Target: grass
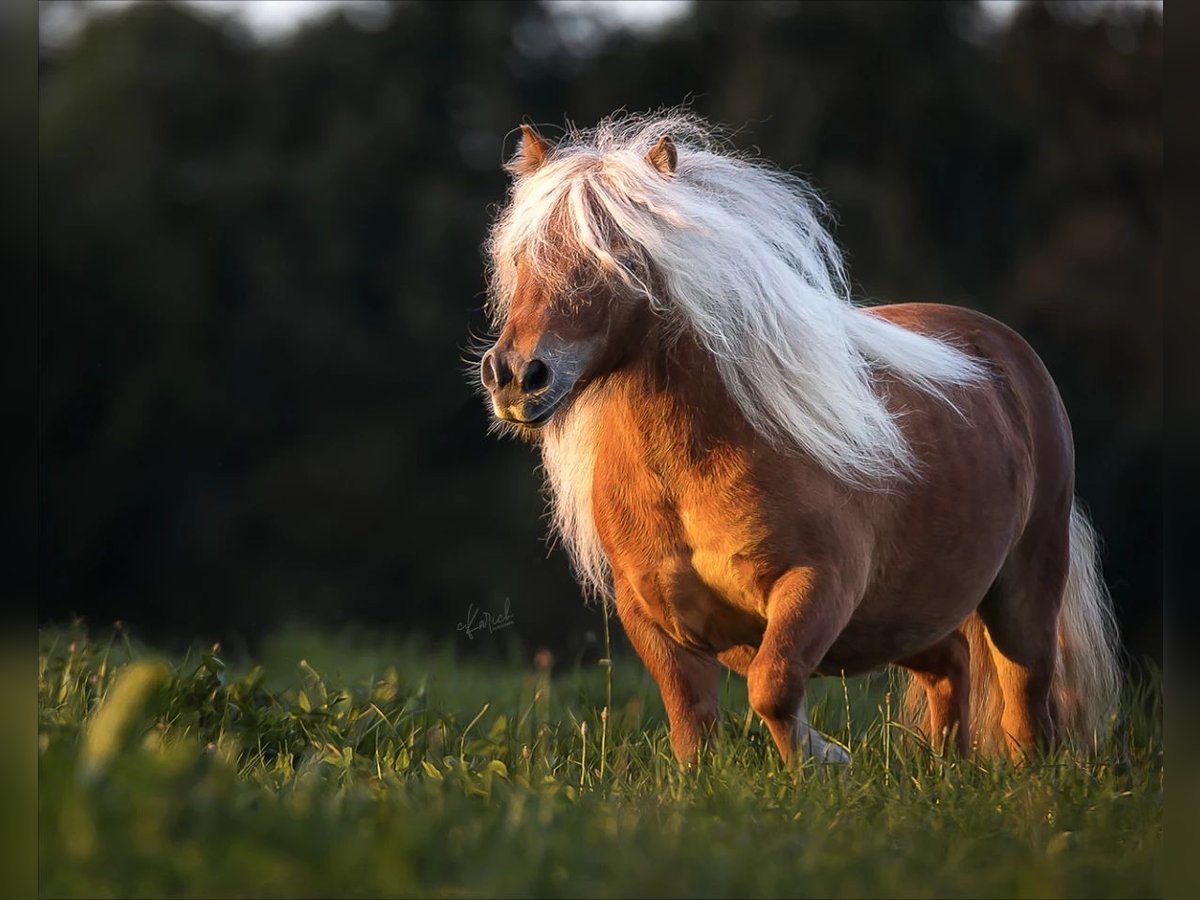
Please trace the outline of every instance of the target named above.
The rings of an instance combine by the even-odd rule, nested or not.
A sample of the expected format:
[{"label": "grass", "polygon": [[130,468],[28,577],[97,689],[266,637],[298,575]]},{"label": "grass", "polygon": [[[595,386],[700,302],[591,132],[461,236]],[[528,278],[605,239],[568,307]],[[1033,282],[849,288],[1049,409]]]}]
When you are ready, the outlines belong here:
[{"label": "grass", "polygon": [[723,738],[698,772],[686,775],[674,764],[657,690],[633,658],[550,671],[533,663],[482,664],[418,644],[293,632],[266,643],[257,666],[227,664],[211,650],[169,660],[131,644],[121,632],[97,639],[71,629],[41,631],[38,670],[38,871],[41,896],[831,896],[1161,896],[1163,786],[1160,681],[1149,676],[1132,685],[1112,743],[1100,760],[1046,759],[1019,769],[1007,763],[941,760],[890,716],[887,678],[824,680],[813,688],[810,711],[816,725],[851,748],[853,765],[782,771],[765,729],[748,715],[744,684],[734,677],[725,682]]}]

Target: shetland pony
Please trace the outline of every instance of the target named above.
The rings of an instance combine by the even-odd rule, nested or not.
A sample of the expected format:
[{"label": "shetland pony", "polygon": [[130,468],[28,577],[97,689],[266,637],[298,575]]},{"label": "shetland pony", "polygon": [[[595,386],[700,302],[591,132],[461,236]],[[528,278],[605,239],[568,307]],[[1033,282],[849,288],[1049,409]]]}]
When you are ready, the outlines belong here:
[{"label": "shetland pony", "polygon": [[676,756],[689,765],[717,720],[720,665],[745,675],[752,709],[763,719],[784,759],[845,760],[845,753],[808,726],[803,698],[810,676],[869,672],[893,664],[911,672],[910,702],[938,750],[1027,753],[1062,743],[1094,747],[1112,718],[1117,690],[1116,635],[1111,605],[1098,570],[1094,532],[1075,502],[1072,432],[1058,391],[1038,356],[1018,334],[978,312],[931,303],[862,308],[851,301],[839,250],[822,224],[825,209],[802,180],[764,164],[729,153],[704,121],[680,112],[607,119],[593,130],[570,130],[556,146],[523,125],[509,199],[489,234],[490,305],[500,336],[481,359],[480,376],[499,427],[539,442],[557,530],[585,587],[611,600],[631,642],[661,688]]}]

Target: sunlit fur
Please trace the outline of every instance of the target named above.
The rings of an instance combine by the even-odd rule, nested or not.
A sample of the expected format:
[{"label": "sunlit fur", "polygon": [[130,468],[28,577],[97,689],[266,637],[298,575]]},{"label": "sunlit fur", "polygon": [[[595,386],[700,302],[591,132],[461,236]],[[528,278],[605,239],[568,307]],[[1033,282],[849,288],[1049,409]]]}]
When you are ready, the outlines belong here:
[{"label": "sunlit fur", "polygon": [[[905,330],[852,304],[839,250],[821,221],[825,208],[801,178],[724,151],[711,128],[691,115],[672,113],[612,118],[591,130],[570,130],[538,171],[518,180],[489,240],[492,269],[491,302],[494,315],[502,320],[516,285],[516,260],[523,257],[533,276],[559,295],[580,289],[579,278],[608,277],[638,288],[667,321],[696,335],[712,354],[722,379],[748,421],[775,444],[795,446],[847,481],[864,483],[908,473],[915,463],[896,420],[874,387],[880,368],[939,397],[947,386],[968,384],[983,376],[982,366],[947,343]],[[665,178],[643,157],[662,135],[671,135],[679,151],[675,177]]]}]

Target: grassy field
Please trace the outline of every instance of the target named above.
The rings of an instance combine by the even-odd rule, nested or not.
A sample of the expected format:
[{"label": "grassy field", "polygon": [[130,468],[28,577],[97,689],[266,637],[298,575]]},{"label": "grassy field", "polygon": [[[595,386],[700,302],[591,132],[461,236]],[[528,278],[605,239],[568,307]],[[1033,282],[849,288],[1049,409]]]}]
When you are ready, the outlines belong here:
[{"label": "grassy field", "polygon": [[853,765],[782,771],[763,727],[749,716],[744,685],[735,677],[725,683],[723,739],[698,772],[684,775],[673,762],[658,692],[634,658],[613,665],[479,664],[419,645],[294,632],[266,643],[256,665],[225,663],[217,651],[167,659],[130,644],[121,633],[92,639],[75,630],[40,633],[38,700],[38,871],[41,896],[842,896],[1161,896],[1163,788],[1160,686],[1150,677],[1133,686],[1111,747],[1097,763],[1052,758],[1026,767],[939,760],[892,718],[888,678],[821,681],[810,704],[813,723],[852,749]]}]

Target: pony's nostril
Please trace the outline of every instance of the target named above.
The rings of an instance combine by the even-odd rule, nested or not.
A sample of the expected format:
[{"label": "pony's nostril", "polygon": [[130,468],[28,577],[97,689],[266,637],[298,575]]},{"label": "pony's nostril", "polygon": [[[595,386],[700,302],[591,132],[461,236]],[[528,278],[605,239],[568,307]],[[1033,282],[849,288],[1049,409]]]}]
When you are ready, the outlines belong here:
[{"label": "pony's nostril", "polygon": [[490,390],[494,390],[497,386],[498,382],[498,375],[496,368],[493,351],[488,351],[483,357],[480,364],[481,378],[483,385]]},{"label": "pony's nostril", "polygon": [[481,379],[485,387],[490,391],[496,391],[504,387],[514,379],[512,371],[502,355],[493,350],[486,353],[481,362]]},{"label": "pony's nostril", "polygon": [[522,376],[521,386],[524,393],[534,393],[546,387],[550,380],[550,370],[542,360],[534,358],[528,363]]}]

